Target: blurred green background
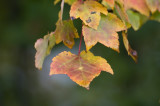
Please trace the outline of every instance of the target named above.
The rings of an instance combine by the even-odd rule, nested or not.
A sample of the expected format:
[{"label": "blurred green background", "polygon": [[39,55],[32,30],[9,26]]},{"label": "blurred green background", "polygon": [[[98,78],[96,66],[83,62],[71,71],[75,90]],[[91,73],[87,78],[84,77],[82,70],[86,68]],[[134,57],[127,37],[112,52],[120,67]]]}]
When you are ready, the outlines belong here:
[{"label": "blurred green background", "polygon": [[[122,42],[122,38],[120,34],[120,52],[119,54],[101,44],[97,44],[91,51],[96,55],[99,55],[107,59],[113,69],[115,74],[113,76],[103,71],[100,76],[94,79],[90,86],[90,90],[89,91],[79,86],[73,82],[65,75],[61,75],[49,76],[49,71],[51,60],[54,56],[63,51],[68,50],[74,53],[77,53],[79,40],[76,40],[76,44],[72,50],[69,49],[61,44],[54,47],[50,56],[48,56],[45,60],[42,71],[37,70],[34,65],[34,59],[35,53],[34,44],[37,39],[42,37],[47,33],[55,30],[55,24],[58,18],[58,12],[60,9],[60,3],[54,7],[53,0],[4,0],[0,2],[0,106],[160,106],[160,23],[153,21],[148,21],[140,30],[136,32],[131,29],[129,31],[129,38],[131,46],[138,51],[138,63],[136,64],[127,53]],[[69,6],[65,4],[64,19],[69,19]],[[80,33],[80,29],[79,21],[75,21],[75,27],[76,25]],[[84,42],[82,48],[85,49]]]}]

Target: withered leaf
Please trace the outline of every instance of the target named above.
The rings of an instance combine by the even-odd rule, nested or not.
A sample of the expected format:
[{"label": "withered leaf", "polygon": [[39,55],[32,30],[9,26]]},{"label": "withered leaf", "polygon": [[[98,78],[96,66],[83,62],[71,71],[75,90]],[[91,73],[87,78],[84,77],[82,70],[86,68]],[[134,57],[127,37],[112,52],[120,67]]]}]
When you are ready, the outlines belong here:
[{"label": "withered leaf", "polygon": [[137,58],[138,56],[136,51],[131,48],[129,42],[127,38],[127,34],[124,32],[122,32],[123,40],[124,45],[128,53],[128,56],[129,54],[136,63],[137,63]]},{"label": "withered leaf", "polygon": [[36,52],[37,50],[35,57],[35,63],[36,69],[37,67],[40,71],[42,68],[42,67],[45,57],[49,55],[51,51],[51,50],[55,44],[55,39],[53,31],[52,33],[51,33],[47,35],[45,35],[43,39],[41,38],[36,41],[35,46]]},{"label": "withered leaf", "polygon": [[72,48],[74,46],[75,42],[74,43],[74,38],[79,38],[77,30],[74,26],[73,21],[71,20],[63,20],[65,21],[58,20],[58,22],[56,24],[55,36],[56,40],[56,44],[59,44],[62,40],[63,42],[68,48]]}]

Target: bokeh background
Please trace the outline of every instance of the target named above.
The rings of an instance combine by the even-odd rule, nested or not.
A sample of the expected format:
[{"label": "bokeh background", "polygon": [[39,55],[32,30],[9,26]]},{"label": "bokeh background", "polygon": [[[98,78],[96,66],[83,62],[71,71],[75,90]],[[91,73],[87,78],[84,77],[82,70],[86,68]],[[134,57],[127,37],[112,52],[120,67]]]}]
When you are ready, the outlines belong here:
[{"label": "bokeh background", "polygon": [[[129,38],[131,46],[138,51],[138,63],[136,64],[127,53],[122,42],[122,38],[120,34],[120,52],[119,54],[101,44],[97,44],[91,51],[96,55],[99,55],[107,59],[113,69],[115,74],[113,76],[106,72],[102,72],[99,77],[95,78],[91,84],[89,91],[79,86],[70,80],[68,76],[62,75],[49,76],[49,69],[52,58],[59,53],[65,50],[71,51],[73,53],[77,53],[79,40],[76,40],[76,44],[72,50],[69,49],[62,44],[56,45],[53,49],[51,54],[45,60],[42,71],[37,70],[34,65],[34,59],[35,53],[34,44],[37,39],[42,37],[48,33],[55,30],[55,24],[58,18],[58,12],[60,9],[60,3],[54,7],[53,0],[2,0],[0,3],[0,106],[160,106],[160,23],[153,21],[149,21],[136,32],[131,29],[129,31]],[[64,19],[69,19],[69,5],[65,4]],[[74,22],[80,33],[81,24],[79,20]],[[84,42],[82,48],[85,49]]]}]

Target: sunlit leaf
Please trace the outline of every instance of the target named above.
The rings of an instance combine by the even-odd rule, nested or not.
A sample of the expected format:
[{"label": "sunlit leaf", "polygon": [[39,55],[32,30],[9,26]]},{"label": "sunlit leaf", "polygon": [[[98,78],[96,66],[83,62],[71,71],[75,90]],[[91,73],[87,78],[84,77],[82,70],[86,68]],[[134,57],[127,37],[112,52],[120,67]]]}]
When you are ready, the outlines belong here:
[{"label": "sunlit leaf", "polygon": [[129,42],[127,38],[127,34],[124,32],[122,32],[123,40],[124,45],[128,53],[128,56],[129,54],[136,63],[137,61],[137,56],[138,58],[137,53],[137,52],[131,48]]},{"label": "sunlit leaf", "polygon": [[160,0],[146,0],[147,4],[149,7],[152,13],[156,12],[157,9],[160,13]]},{"label": "sunlit leaf", "polygon": [[87,51],[93,47],[97,42],[99,42],[106,46],[111,48],[119,52],[119,43],[118,39],[119,39],[117,32],[120,31],[124,30],[125,28],[125,26],[123,22],[118,18],[117,17],[116,15],[110,13],[109,12],[107,16],[104,16],[104,14],[101,18],[100,24],[97,30],[95,30],[85,25],[83,27],[83,33],[84,39],[86,46]]},{"label": "sunlit leaf", "polygon": [[50,75],[59,74],[67,74],[70,78],[71,79],[75,82],[81,86],[86,88],[89,89],[90,82],[96,77],[99,76],[99,75],[101,71],[105,71],[110,73],[113,74],[113,70],[112,69],[105,59],[99,56],[95,56],[89,51],[87,52],[83,51],[78,55],[73,54],[70,52],[68,52],[64,51],[57,56],[53,58],[50,69]]},{"label": "sunlit leaf", "polygon": [[74,46],[75,42],[74,43],[74,38],[79,38],[77,31],[78,30],[74,27],[73,22],[72,20],[63,20],[65,21],[58,20],[58,22],[56,24],[55,36],[56,40],[56,44],[60,43],[62,40],[63,42],[68,48],[72,48]]},{"label": "sunlit leaf", "polygon": [[97,28],[99,24],[100,18],[101,18],[100,13],[102,13],[106,15],[108,14],[106,13],[108,13],[106,8],[102,5],[99,3],[95,1],[85,1],[83,2],[77,1],[73,3],[71,7],[70,14],[71,19],[74,19],[79,18],[87,25],[95,29],[97,29]]},{"label": "sunlit leaf", "polygon": [[55,44],[55,40],[54,33],[49,33],[51,34],[45,35],[43,39],[42,38],[37,40],[35,44],[35,48],[37,52],[36,51],[35,60],[35,64],[36,68],[40,69],[41,71],[42,67],[45,57],[49,55],[51,51],[51,50]]}]

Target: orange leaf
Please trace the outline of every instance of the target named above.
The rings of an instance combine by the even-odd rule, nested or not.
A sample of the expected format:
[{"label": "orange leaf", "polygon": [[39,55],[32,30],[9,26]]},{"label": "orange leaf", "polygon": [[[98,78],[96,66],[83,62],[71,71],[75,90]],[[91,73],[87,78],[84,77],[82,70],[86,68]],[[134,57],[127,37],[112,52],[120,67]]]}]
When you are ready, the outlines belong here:
[{"label": "orange leaf", "polygon": [[83,33],[84,39],[86,46],[87,51],[93,47],[97,42],[99,42],[106,46],[111,48],[119,52],[119,43],[118,39],[119,39],[117,32],[120,31],[124,30],[125,28],[125,26],[122,21],[118,18],[117,17],[116,15],[110,13],[106,16],[102,16],[101,19],[100,24],[97,30],[95,30],[85,25],[83,25]]},{"label": "orange leaf", "polygon": [[68,52],[64,51],[57,56],[53,58],[50,69],[50,75],[59,74],[67,74],[70,78],[71,79],[75,82],[81,86],[86,88],[89,89],[89,86],[92,80],[100,74],[101,70],[108,72],[112,74],[113,74],[113,71],[110,66],[105,59],[99,56],[95,56],[89,51],[87,52],[83,51],[78,55],[73,54],[70,52]]},{"label": "orange leaf", "polygon": [[75,43],[74,40],[74,38],[79,38],[77,31],[77,30],[74,26],[72,20],[63,20],[65,21],[58,20],[58,22],[56,24],[55,36],[56,40],[56,44],[60,43],[62,40],[63,42],[68,48],[72,48]]},{"label": "orange leaf", "polygon": [[124,32],[122,32],[123,40],[124,45],[128,53],[128,56],[129,54],[136,63],[137,63],[137,59],[138,55],[137,57],[137,52],[130,47],[129,42],[127,38],[127,34]]},{"label": "orange leaf", "polygon": [[152,13],[156,12],[157,9],[160,13],[160,0],[146,0],[147,4],[149,7]]},{"label": "orange leaf", "polygon": [[106,15],[108,14],[106,13],[108,13],[106,8],[102,5],[99,3],[95,1],[85,1],[84,3],[79,1],[77,1],[73,3],[71,7],[70,13],[70,17],[73,18],[79,18],[87,25],[95,29],[97,29],[101,16],[100,18],[100,13],[102,13]]}]

